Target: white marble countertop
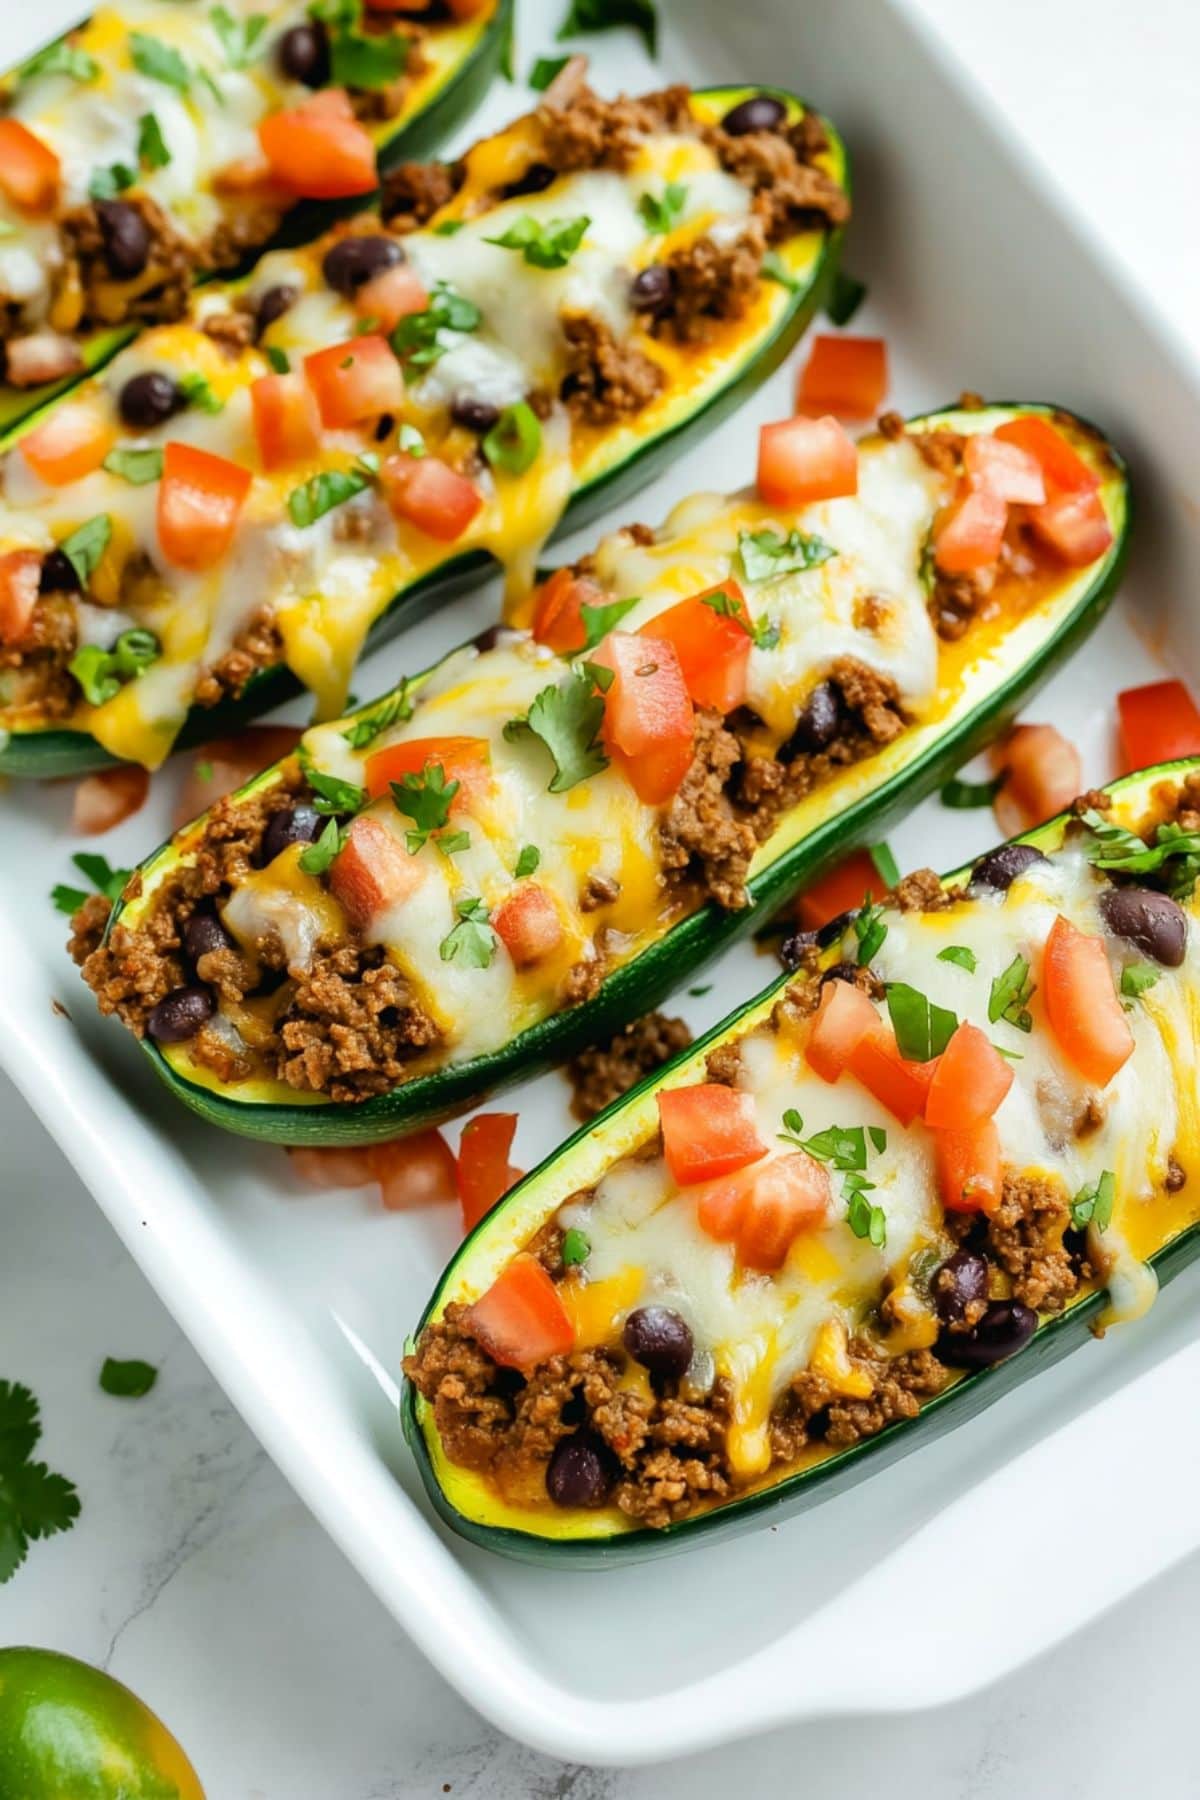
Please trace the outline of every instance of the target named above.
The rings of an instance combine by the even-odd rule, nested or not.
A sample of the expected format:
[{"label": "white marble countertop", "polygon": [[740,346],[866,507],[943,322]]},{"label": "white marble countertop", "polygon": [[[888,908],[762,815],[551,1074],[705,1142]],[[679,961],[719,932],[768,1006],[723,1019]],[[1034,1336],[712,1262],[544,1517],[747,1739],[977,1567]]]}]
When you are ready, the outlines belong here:
[{"label": "white marble countertop", "polygon": [[[1195,1793],[1190,1706],[1200,1643],[1200,1557],[1130,1600],[1096,1628],[988,1692],[932,1714],[797,1729],[650,1771],[613,1773],[563,1766],[507,1740],[481,1721],[424,1662],[300,1505],[187,1345],[62,1158],[10,1088],[0,1083],[0,1374],[28,1382],[43,1403],[46,1458],[79,1484],[85,1511],[72,1533],[36,1547],[26,1568],[0,1592],[0,1643],[31,1642],[66,1650],[109,1668],[160,1710],[193,1756],[211,1800],[389,1800],[450,1792],[460,1800],[706,1800],[731,1786],[760,1795],[831,1790],[857,1796],[900,1781],[929,1800],[1007,1800],[1011,1794],[1114,1800],[1137,1790],[1170,1800]],[[1142,272],[1155,301],[1200,351],[1200,239],[1195,232],[1194,172],[1200,157],[1200,114],[1194,106],[1200,15],[1189,0],[1143,0],[1132,32],[1123,0],[1005,0],[913,0],[957,50],[972,58],[990,93],[1115,255]],[[155,1391],[138,1403],[107,1398],[96,1383],[104,1356],[144,1357],[161,1368]]]}]

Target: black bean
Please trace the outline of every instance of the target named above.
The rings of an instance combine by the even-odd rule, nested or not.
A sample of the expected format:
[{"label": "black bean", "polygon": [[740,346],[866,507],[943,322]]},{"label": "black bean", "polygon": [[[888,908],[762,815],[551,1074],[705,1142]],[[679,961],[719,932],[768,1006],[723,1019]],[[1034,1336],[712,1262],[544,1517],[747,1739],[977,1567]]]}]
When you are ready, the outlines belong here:
[{"label": "black bean", "polygon": [[1015,879],[1035,863],[1046,860],[1042,852],[1027,844],[1014,843],[1004,845],[984,855],[973,867],[970,886],[1006,891]]},{"label": "black bean", "polygon": [[149,430],[162,424],[186,404],[184,397],[174,380],[163,371],[148,370],[132,377],[123,384],[118,397],[118,409],[123,422],[136,430]]},{"label": "black bean", "polygon": [[267,288],[255,302],[255,318],[256,338],[261,338],[265,331],[294,304],[299,295],[299,289],[292,284],[280,283]]},{"label": "black bean", "polygon": [[1100,898],[1100,911],[1109,930],[1133,944],[1152,959],[1165,966],[1174,968],[1182,964],[1186,952],[1187,920],[1183,909],[1167,895],[1148,889],[1130,886],[1109,888]]},{"label": "black bean", "polygon": [[797,717],[793,732],[780,754],[780,761],[791,762],[800,754],[818,752],[828,747],[837,735],[843,722],[844,714],[840,692],[833,683],[825,681],[818,684],[810,693]]},{"label": "black bean", "polygon": [[501,410],[490,402],[464,394],[454,396],[450,410],[452,421],[466,429],[481,435],[491,430],[499,420]]},{"label": "black bean", "polygon": [[279,67],[287,77],[314,89],[323,86],[329,78],[330,64],[328,38],[323,26],[318,20],[295,24],[281,36],[277,50]]},{"label": "black bean", "polygon": [[58,548],[48,553],[43,561],[40,573],[39,593],[72,593],[80,590],[80,582],[74,566],[66,555]]},{"label": "black bean", "polygon": [[185,955],[194,967],[201,957],[214,951],[233,948],[233,941],[214,911],[197,910],[187,921],[181,934]]},{"label": "black bean", "polygon": [[281,808],[271,812],[265,827],[259,853],[259,866],[266,866],[291,844],[314,842],[327,822],[311,805],[301,802],[292,807]]},{"label": "black bean", "polygon": [[855,914],[853,910],[846,910],[834,917],[818,929],[817,939],[819,947],[827,948],[842,938],[850,926]]},{"label": "black bean", "polygon": [[364,234],[344,237],[335,242],[324,255],[321,268],[325,281],[334,291],[347,296],[353,295],[370,280],[404,260],[404,252],[395,238],[381,234]]},{"label": "black bean", "polygon": [[521,176],[499,189],[499,197],[505,199],[528,195],[543,191],[551,185],[557,177],[557,171],[548,164],[536,162],[527,167]]},{"label": "black bean", "polygon": [[817,936],[816,931],[798,930],[785,937],[780,946],[779,953],[780,959],[785,969],[794,972],[804,966],[807,951],[816,946]]},{"label": "black bean", "polygon": [[665,313],[671,305],[674,294],[674,277],[669,267],[662,263],[652,263],[640,271],[634,278],[630,286],[629,295],[630,303],[635,311],[646,312],[657,315]]},{"label": "black bean", "polygon": [[524,634],[515,628],[501,624],[493,624],[474,636],[471,642],[478,651],[487,652],[501,645],[520,641]]},{"label": "black bean", "polygon": [[820,987],[824,987],[829,981],[840,981],[855,984],[858,973],[858,964],[848,961],[840,961],[823,972],[820,978]]},{"label": "black bean", "polygon": [[937,1342],[936,1355],[949,1366],[978,1370],[1003,1360],[1025,1347],[1038,1327],[1038,1315],[1033,1309],[1016,1300],[993,1301],[975,1326],[968,1332],[943,1332]]},{"label": "black bean", "polygon": [[938,1269],[930,1285],[937,1313],[943,1325],[961,1324],[971,1303],[988,1299],[988,1266],[984,1256],[967,1249],[960,1249],[950,1256]]},{"label": "black bean", "polygon": [[559,1441],[552,1455],[546,1473],[546,1490],[552,1501],[560,1507],[600,1507],[607,1500],[615,1475],[611,1456],[601,1440],[586,1432],[580,1432]]},{"label": "black bean", "polygon": [[731,135],[739,136],[760,131],[774,130],[781,124],[786,116],[786,107],[780,100],[768,95],[760,94],[742,101],[728,112],[721,121],[722,128]]},{"label": "black bean", "polygon": [[677,1312],[659,1305],[650,1305],[631,1312],[626,1320],[623,1332],[623,1344],[630,1355],[653,1374],[678,1379],[685,1373],[692,1359],[693,1341],[691,1330]]},{"label": "black bean", "polygon": [[151,244],[150,230],[139,208],[127,202],[102,200],[95,203],[103,243],[105,260],[112,274],[119,279],[132,279],[142,274],[149,259]]},{"label": "black bean", "polygon": [[147,1031],[155,1041],[170,1044],[184,1042],[195,1036],[215,1011],[213,996],[209,988],[196,984],[177,987],[167,994],[151,1011],[147,1020]]}]

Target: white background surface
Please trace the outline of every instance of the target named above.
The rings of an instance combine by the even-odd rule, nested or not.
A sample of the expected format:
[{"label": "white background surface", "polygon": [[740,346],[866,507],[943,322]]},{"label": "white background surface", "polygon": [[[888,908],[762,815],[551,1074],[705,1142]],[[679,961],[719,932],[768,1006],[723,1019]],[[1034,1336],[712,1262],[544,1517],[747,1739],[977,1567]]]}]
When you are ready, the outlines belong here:
[{"label": "white background surface", "polygon": [[[0,1372],[32,1384],[47,1414],[46,1456],[80,1483],[87,1511],[72,1534],[36,1550],[27,1569],[0,1593],[0,1640],[49,1643],[109,1666],[160,1708],[193,1755],[213,1800],[368,1800],[451,1791],[456,1795],[621,1800],[725,1793],[871,1792],[883,1783],[936,1800],[1005,1795],[1125,1797],[1136,1785],[1167,1800],[1198,1791],[1191,1765],[1191,1692],[1200,1639],[1200,1561],[1184,1565],[1087,1634],[988,1693],[931,1716],[807,1728],[643,1774],[574,1771],[508,1743],[480,1722],[429,1670],[293,1498],[180,1337],[60,1157],[9,1092],[0,1095],[4,1212],[0,1256]],[[1058,0],[918,0],[1081,209],[1200,350],[1200,257],[1193,188],[1200,134],[1194,101],[1200,21],[1180,0],[1144,0],[1132,29],[1128,6]],[[106,1398],[94,1384],[103,1355],[145,1356],[163,1369],[155,1393],[136,1405]],[[797,59],[803,60],[803,5],[797,0]],[[686,1563],[680,1581],[702,1577],[701,1563]],[[564,1634],[587,1630],[579,1617],[563,1620]]]}]

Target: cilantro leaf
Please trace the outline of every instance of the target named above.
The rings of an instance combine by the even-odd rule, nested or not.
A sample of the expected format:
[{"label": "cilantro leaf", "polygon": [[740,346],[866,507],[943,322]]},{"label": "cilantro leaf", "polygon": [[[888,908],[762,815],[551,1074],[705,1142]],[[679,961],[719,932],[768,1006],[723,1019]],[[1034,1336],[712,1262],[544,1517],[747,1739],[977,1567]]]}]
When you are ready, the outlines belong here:
[{"label": "cilantro leaf", "polygon": [[1083,1229],[1091,1223],[1099,1232],[1105,1231],[1111,1222],[1115,1200],[1115,1176],[1112,1171],[1104,1170],[1095,1182],[1082,1187],[1071,1202],[1070,1209],[1072,1225],[1077,1229]]},{"label": "cilantro leaf", "polygon": [[531,406],[523,400],[504,408],[496,423],[483,437],[481,447],[492,468],[517,476],[524,474],[532,465],[541,450],[542,440],[541,424]]},{"label": "cilantro leaf", "polygon": [[66,39],[60,39],[41,50],[23,64],[17,72],[17,81],[22,84],[43,76],[61,75],[80,83],[88,83],[96,80],[100,73],[100,66],[96,59],[88,53],[72,46]]},{"label": "cilantro leaf", "polygon": [[109,514],[98,514],[88,520],[57,547],[73,566],[81,586],[85,589],[110,542],[112,534],[112,522]]},{"label": "cilantro leaf", "polygon": [[585,631],[585,643],[582,648],[583,654],[595,648],[609,632],[616,628],[629,611],[638,604],[638,596],[633,598],[595,605],[581,603],[580,615]]},{"label": "cilantro leaf", "polygon": [[835,274],[825,309],[828,317],[835,325],[844,326],[850,322],[867,296],[868,290],[866,284],[839,270]]},{"label": "cilantro leaf", "polygon": [[178,51],[150,35],[133,30],[129,35],[130,54],[134,65],[140,73],[182,92],[188,91],[191,77],[186,63]]},{"label": "cilantro leaf", "polygon": [[482,314],[476,305],[443,282],[437,282],[424,311],[403,316],[392,332],[390,342],[397,356],[412,367],[428,368],[452,347],[452,342],[443,335],[446,331],[469,332],[476,330],[482,321]]},{"label": "cilantro leaf", "polygon": [[930,1001],[927,996],[907,983],[893,982],[886,985],[886,998],[899,1052],[905,1059],[925,1063],[942,1054],[958,1025],[958,1018],[953,1012]]},{"label": "cilantro leaf", "polygon": [[275,345],[267,345],[262,347],[273,372],[279,374],[289,373],[291,368],[290,358],[284,349]]},{"label": "cilantro leaf", "polygon": [[321,471],[288,494],[287,505],[290,518],[297,527],[307,528],[336,507],[343,504],[371,486],[375,475],[369,468],[356,466],[349,469],[334,469]]},{"label": "cilantro leaf", "polygon": [[335,86],[375,91],[388,87],[405,72],[411,51],[411,40],[401,33],[366,33],[350,27],[343,27],[332,32],[330,38],[331,80]]},{"label": "cilantro leaf", "polygon": [[528,265],[545,270],[559,269],[566,266],[579,246],[591,221],[586,214],[570,219],[554,219],[543,223],[530,214],[521,214],[500,237],[486,237],[485,242],[508,249],[519,251]]},{"label": "cilantro leaf", "polygon": [[993,979],[989,993],[988,1017],[991,1024],[1002,1020],[1027,1033],[1032,1030],[1032,1019],[1027,1006],[1037,988],[1030,978],[1030,965],[1024,956],[1017,954],[1003,972]]},{"label": "cilantro leaf", "polygon": [[27,1462],[0,1473],[0,1480],[16,1507],[25,1536],[35,1541],[69,1529],[79,1515],[80,1505],[74,1484],[62,1476],[51,1472],[45,1463]]},{"label": "cilantro leaf", "polygon": [[604,700],[596,691],[595,665],[584,664],[560,684],[546,687],[535,698],[525,719],[509,720],[503,731],[511,743],[530,733],[542,741],[554,761],[555,772],[549,783],[549,792],[562,793],[603,770],[609,761],[596,741],[604,715]]},{"label": "cilantro leaf", "polygon": [[1126,966],[1122,971],[1120,981],[1120,992],[1123,997],[1132,1000],[1136,999],[1160,979],[1162,971],[1158,966],[1147,962],[1136,962]]},{"label": "cilantro leaf", "polygon": [[150,1391],[157,1381],[158,1371],[153,1365],[139,1359],[121,1360],[108,1357],[103,1363],[99,1378],[99,1385],[104,1392],[115,1397],[132,1398],[142,1397]]},{"label": "cilantro leaf", "polygon": [[687,201],[688,189],[684,183],[669,181],[660,197],[644,191],[638,202],[639,215],[651,235],[667,235],[679,221]]},{"label": "cilantro leaf", "polygon": [[105,470],[136,486],[144,485],[161,478],[163,466],[163,451],[156,447],[142,448],[117,448],[109,452],[101,464]]},{"label": "cilantro leaf", "polygon": [[792,529],[785,536],[768,528],[753,532],[743,529],[739,533],[738,548],[744,576],[750,581],[771,581],[793,572],[810,570],[821,566],[837,554],[836,550],[819,536]]},{"label": "cilantro leaf", "polygon": [[570,36],[597,33],[622,25],[629,25],[640,33],[651,57],[657,54],[658,17],[654,0],[570,0],[566,14],[557,34],[559,41]]},{"label": "cilantro leaf", "polygon": [[941,803],[949,809],[964,810],[986,807],[991,805],[1007,779],[1007,771],[1003,771],[992,780],[975,783],[953,778],[942,786],[939,792]]},{"label": "cilantro leaf", "polygon": [[68,663],[68,671],[79,684],[89,705],[99,706],[114,698],[124,684],[136,678],[160,656],[160,645],[154,634],[143,628],[133,627],[119,634],[111,651],[95,645],[80,646]]},{"label": "cilantro leaf", "polygon": [[440,831],[448,822],[452,803],[462,784],[456,779],[446,780],[444,768],[439,764],[431,763],[418,773],[410,772],[390,784],[392,799],[398,811],[413,819],[416,829],[406,833],[406,844],[410,854],[416,854],[436,831]]},{"label": "cilantro leaf", "polygon": [[439,945],[439,954],[443,961],[458,960],[468,967],[487,968],[491,963],[496,952],[497,937],[489,922],[488,908],[480,897],[457,902],[455,909],[457,922]]},{"label": "cilantro leaf", "polygon": [[367,793],[363,787],[315,768],[308,757],[302,753],[301,760],[304,775],[313,793],[315,810],[325,815],[357,814],[367,802]]},{"label": "cilantro leaf", "polygon": [[969,947],[958,945],[949,945],[938,953],[937,960],[955,964],[963,968],[969,973],[974,973],[977,966],[977,959],[975,954]]},{"label": "cilantro leaf", "polygon": [[401,451],[415,458],[421,458],[427,454],[427,447],[422,433],[414,426],[407,422],[401,424],[397,437],[398,446]]},{"label": "cilantro leaf", "polygon": [[525,845],[520,852],[514,870],[515,878],[522,879],[535,873],[541,862],[541,852],[535,845]]},{"label": "cilantro leaf", "polygon": [[243,20],[235,18],[223,4],[210,8],[209,17],[230,66],[236,69],[244,69],[255,55],[256,48],[269,22],[266,13],[252,13]]},{"label": "cilantro leaf", "polygon": [[1200,875],[1200,833],[1190,832],[1173,823],[1157,825],[1153,844],[1147,844],[1140,836],[1106,819],[1093,808],[1082,813],[1082,820],[1096,841],[1087,851],[1089,861],[1098,868],[1117,870],[1127,873],[1166,872],[1168,892],[1176,899],[1185,899],[1190,896]]},{"label": "cilantro leaf", "polygon": [[96,168],[91,175],[88,186],[89,197],[94,200],[111,200],[134,185],[137,179],[137,171],[125,163],[116,163]]},{"label": "cilantro leaf", "polygon": [[177,380],[177,387],[187,404],[196,406],[207,413],[215,415],[222,411],[224,404],[216,395],[206,377],[196,371],[187,371]]},{"label": "cilantro leaf", "polygon": [[24,1562],[30,1542],[69,1528],[80,1512],[79,1498],[72,1483],[31,1458],[41,1433],[37,1400],[24,1385],[0,1379],[0,1584],[8,1580]]},{"label": "cilantro leaf", "polygon": [[528,85],[537,92],[544,92],[571,59],[567,54],[559,57],[542,57],[537,59],[531,68],[528,78]]},{"label": "cilantro leaf", "polygon": [[345,834],[336,817],[331,816],[317,840],[301,853],[298,866],[303,872],[318,875],[326,872],[344,846]]},{"label": "cilantro leaf", "polygon": [[868,1241],[876,1248],[883,1249],[886,1245],[886,1215],[882,1207],[871,1202],[866,1195],[873,1184],[854,1185],[846,1196],[848,1204],[847,1222],[852,1233],[857,1237]]},{"label": "cilantro leaf", "polygon": [[346,742],[354,749],[365,748],[384,732],[397,723],[408,720],[412,716],[413,705],[408,693],[408,684],[405,680],[395,691],[352,724],[342,735]]},{"label": "cilantro leaf", "polygon": [[862,907],[854,917],[852,924],[858,943],[857,962],[860,967],[868,966],[882,946],[888,936],[888,927],[883,922],[884,908],[882,904],[873,904],[868,894]]},{"label": "cilantro leaf", "polygon": [[[103,856],[92,853],[76,853],[71,861],[89,880],[96,891],[115,902],[120,896],[133,871],[122,868],[113,869]],[[58,883],[52,890],[51,899],[58,910],[72,917],[88,897],[87,891]],[[0,1461],[2,1461],[2,1446],[0,1446]]]},{"label": "cilantro leaf", "polygon": [[41,1431],[38,1403],[33,1393],[22,1384],[0,1379],[0,1468],[25,1461],[32,1453],[40,1437]]},{"label": "cilantro leaf", "polygon": [[586,1234],[578,1228],[569,1228],[564,1235],[560,1253],[563,1266],[567,1268],[581,1266],[586,1263],[591,1251],[591,1243]]},{"label": "cilantro leaf", "polygon": [[154,112],[148,112],[140,116],[137,152],[140,165],[150,169],[168,167],[171,157]]}]

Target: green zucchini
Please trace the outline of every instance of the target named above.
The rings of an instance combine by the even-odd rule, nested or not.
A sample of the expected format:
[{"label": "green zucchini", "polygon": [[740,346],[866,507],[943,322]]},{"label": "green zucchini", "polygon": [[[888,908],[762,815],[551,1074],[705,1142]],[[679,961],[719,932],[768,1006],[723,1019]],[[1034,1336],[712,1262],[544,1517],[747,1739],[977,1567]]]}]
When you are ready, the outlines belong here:
[{"label": "green zucchini", "polygon": [[[515,0],[499,0],[492,15],[455,27],[456,46],[453,56],[434,44],[430,67],[415,90],[407,115],[371,127],[378,146],[378,167],[382,174],[403,160],[427,155],[479,105],[502,68],[511,43]],[[16,388],[0,381],[0,433],[9,433],[19,424],[28,423],[58,396],[104,365],[142,329],[137,323],[92,330],[80,342],[84,365],[75,373],[37,387]],[[346,203],[308,201],[294,207],[275,236],[250,254],[253,261],[276,244],[298,244],[324,230]],[[0,448],[7,447],[8,437],[0,439]]]},{"label": "green zucchini", "polygon": [[[1098,433],[1074,421],[1105,471],[1103,496],[1114,538],[1108,553],[1085,569],[1068,572],[1050,595],[971,663],[968,658],[929,717],[872,754],[840,770],[783,817],[754,857],[747,884],[751,905],[729,912],[710,902],[673,925],[605,978],[597,994],[580,1005],[548,1014],[493,1052],[419,1074],[385,1094],[355,1102],[333,1102],[256,1077],[227,1089],[186,1056],[186,1044],[162,1048],[145,1036],[141,1045],[155,1072],[181,1101],[211,1123],[250,1137],[295,1145],[378,1141],[414,1129],[471,1105],[488,1092],[561,1062],[585,1045],[602,1040],[686,982],[700,968],[852,847],[878,840],[887,827],[1006,725],[1074,646],[1097,624],[1117,584],[1125,557],[1129,500],[1123,464]],[[153,903],[156,890],[187,856],[204,828],[201,819],[183,830],[140,866],[137,894],[117,904],[108,931],[121,921],[135,929]],[[968,431],[1000,424],[1014,413],[1051,409],[996,407],[968,413],[953,410],[912,421],[913,428],[942,423]],[[274,765],[241,790],[244,797],[264,793],[283,778],[283,765]],[[408,685],[410,695],[437,673],[438,664]],[[381,703],[377,700],[351,717],[365,717]]]},{"label": "green zucchini", "polygon": [[[1028,1343],[1006,1359],[961,1375],[914,1414],[755,1489],[657,1530],[636,1527],[612,1506],[593,1511],[526,1506],[509,1508],[483,1478],[448,1461],[435,1427],[432,1407],[406,1379],[401,1401],[402,1425],[433,1508],[453,1530],[477,1545],[524,1561],[599,1568],[680,1550],[739,1534],[827,1499],[966,1420],[1083,1342],[1099,1323],[1112,1322],[1113,1293],[1092,1287],[1057,1313],[1043,1313]],[[568,1197],[591,1188],[618,1159],[653,1138],[658,1126],[657,1095],[664,1086],[675,1088],[703,1078],[708,1055],[767,1022],[794,976],[785,973],[755,999],[717,1024],[702,1040],[578,1132],[513,1189],[469,1235],[447,1267],[408,1346],[411,1351],[425,1326],[441,1317],[449,1302],[473,1301],[490,1286],[515,1251],[525,1246]],[[1136,1229],[1135,1258],[1145,1256],[1152,1274],[1143,1281],[1137,1310],[1200,1254],[1197,1202],[1184,1192],[1158,1196],[1162,1207]],[[1200,758],[1144,770],[1110,784],[1112,819],[1134,829],[1162,814],[1163,796],[1200,772]],[[1171,1059],[1185,1071],[1174,1083],[1180,1097],[1175,1141],[1185,1182],[1200,1179],[1194,1096],[1184,1092],[1195,1048]],[[1060,848],[1073,814],[1063,814],[1012,841],[1050,853]],[[951,889],[969,880],[972,864],[942,878]],[[840,938],[823,954],[826,966],[843,955]],[[1193,931],[1198,927],[1195,898],[1189,908]]]},{"label": "green zucchini", "polygon": [[[779,366],[819,308],[834,276],[842,235],[840,228],[799,233],[779,246],[778,264],[784,280],[766,283],[773,299],[764,322],[739,336],[727,362],[702,371],[696,385],[673,396],[664,420],[660,415],[652,434],[639,438],[637,422],[605,440],[602,433],[553,535],[574,529],[641,488],[677,457],[682,448],[731,412]],[[59,725],[12,731],[0,743],[0,773],[29,778],[56,778],[106,766],[117,760],[84,731]],[[369,650],[497,569],[496,559],[486,550],[453,553],[407,583],[373,624],[366,643]],[[254,675],[237,698],[209,708],[193,708],[174,743],[179,749],[227,734],[304,690],[286,665],[278,664]],[[812,109],[782,90],[737,85],[700,90],[693,97],[707,116],[718,117],[752,94],[769,93],[785,103],[793,119]],[[828,164],[840,186],[850,188],[846,149],[831,124],[823,120],[828,138]],[[17,430],[0,442],[7,449],[21,433]]]}]

